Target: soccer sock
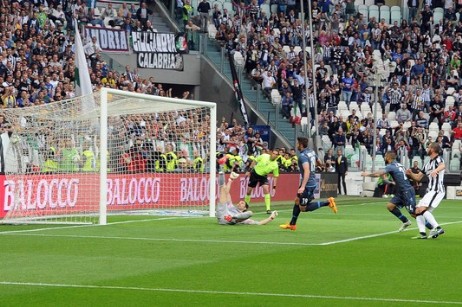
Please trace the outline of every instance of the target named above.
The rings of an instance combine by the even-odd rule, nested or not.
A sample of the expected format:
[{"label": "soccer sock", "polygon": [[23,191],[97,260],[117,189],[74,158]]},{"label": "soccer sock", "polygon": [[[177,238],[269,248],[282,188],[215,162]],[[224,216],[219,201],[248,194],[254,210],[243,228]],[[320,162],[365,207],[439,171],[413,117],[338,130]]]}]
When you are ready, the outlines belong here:
[{"label": "soccer sock", "polygon": [[396,206],[391,212],[390,210],[390,212],[404,223],[408,222],[407,216],[406,218]]},{"label": "soccer sock", "polygon": [[423,216],[427,221],[430,225],[431,224],[433,228],[435,228],[439,226],[438,222],[437,222],[432,213],[427,210],[427,211],[424,212]]},{"label": "soccer sock", "polygon": [[269,194],[265,194],[264,197],[265,204],[266,208],[266,210],[270,210],[271,200],[271,195]]},{"label": "soccer sock", "polygon": [[327,202],[322,202],[318,201],[313,203],[312,203],[307,206],[306,209],[307,212],[313,211],[325,206],[328,206],[329,203]]},{"label": "soccer sock", "polygon": [[219,186],[223,186],[225,183],[225,177],[223,172],[220,172],[219,174],[218,183],[219,181]]},{"label": "soccer sock", "polygon": [[420,233],[426,233],[425,224],[426,224],[425,219],[423,215],[418,215],[417,217],[416,215],[416,220],[418,228]]},{"label": "soccer sock", "polygon": [[295,204],[293,208],[293,213],[292,218],[290,222],[290,225],[296,225],[297,220],[299,215],[301,211],[299,205]]},{"label": "soccer sock", "polygon": [[425,225],[426,228],[431,230],[432,229],[432,225],[427,221],[426,220]]},{"label": "soccer sock", "polygon": [[246,193],[244,200],[248,205],[250,205],[251,195],[247,195]]}]

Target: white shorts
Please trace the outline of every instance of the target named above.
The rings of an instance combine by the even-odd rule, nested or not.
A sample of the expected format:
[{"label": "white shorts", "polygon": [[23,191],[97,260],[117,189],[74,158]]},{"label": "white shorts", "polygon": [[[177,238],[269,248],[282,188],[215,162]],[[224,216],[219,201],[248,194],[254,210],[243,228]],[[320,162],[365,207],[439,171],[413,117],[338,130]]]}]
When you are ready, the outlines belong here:
[{"label": "white shorts", "polygon": [[444,198],[445,194],[444,192],[428,191],[424,196],[419,202],[417,206],[418,207],[427,207],[436,208]]}]

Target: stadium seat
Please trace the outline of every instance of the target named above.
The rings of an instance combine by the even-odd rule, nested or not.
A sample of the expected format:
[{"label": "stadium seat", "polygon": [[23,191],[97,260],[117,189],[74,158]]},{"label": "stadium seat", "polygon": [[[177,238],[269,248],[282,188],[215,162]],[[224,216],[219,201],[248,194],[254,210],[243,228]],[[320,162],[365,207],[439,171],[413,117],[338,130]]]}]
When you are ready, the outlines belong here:
[{"label": "stadium seat", "polygon": [[452,172],[459,172],[461,171],[460,166],[460,159],[453,159],[450,161],[449,170]]},{"label": "stadium seat", "polygon": [[379,134],[380,136],[384,136],[385,135],[387,130],[385,129],[380,129]]},{"label": "stadium seat", "polygon": [[380,11],[381,12],[387,11],[390,12],[390,7],[387,5],[382,5],[382,7],[381,5],[379,9]]},{"label": "stadium seat", "polygon": [[461,140],[454,140],[453,144],[452,145],[452,149],[453,151],[456,150],[460,151],[461,149]]},{"label": "stadium seat", "polygon": [[223,3],[223,9],[227,9],[228,11],[228,13],[233,13],[234,11],[234,7],[232,3],[227,1]]},{"label": "stadium seat", "polygon": [[208,26],[208,34],[209,38],[214,39],[215,39],[217,31],[217,30],[214,24],[213,23],[209,23]]},{"label": "stadium seat", "polygon": [[351,101],[349,106],[349,110],[352,111],[353,109],[355,110],[359,110],[358,103],[355,101]]},{"label": "stadium seat", "polygon": [[445,108],[449,109],[447,108],[454,106],[455,100],[456,99],[452,96],[447,96],[445,102]]},{"label": "stadium seat", "polygon": [[436,12],[445,14],[444,13],[444,9],[440,7],[437,7],[432,11]]},{"label": "stadium seat", "polygon": [[355,152],[355,151],[352,145],[347,144],[346,146],[345,144],[344,155],[348,158],[350,158]]},{"label": "stadium seat", "polygon": [[373,10],[369,9],[369,17],[368,15],[369,20],[374,17],[376,21],[379,21],[380,19],[380,15],[379,10]]},{"label": "stadium seat", "polygon": [[460,159],[461,155],[461,153],[458,147],[456,148],[453,147],[451,150],[451,159]]},{"label": "stadium seat", "polygon": [[349,167],[356,169],[359,167],[359,163],[360,159],[358,154],[354,153],[356,154],[354,154],[348,159],[349,165]]},{"label": "stadium seat", "polygon": [[391,11],[390,16],[390,23],[393,24],[396,20],[398,23],[399,26],[402,20],[402,16],[401,11]]},{"label": "stadium seat", "polygon": [[391,15],[389,10],[384,10],[382,11],[381,9],[380,13],[380,17],[381,21],[383,18],[388,25],[390,22],[390,17]]},{"label": "stadium seat", "polygon": [[233,56],[234,60],[236,66],[243,67],[245,63],[245,60],[241,52],[234,52]]},{"label": "stadium seat", "polygon": [[395,128],[399,126],[399,124],[397,120],[390,120],[390,124],[391,128]]},{"label": "stadium seat", "polygon": [[433,142],[434,141],[436,140],[438,136],[438,132],[433,130],[429,130],[428,137],[432,137]]},{"label": "stadium seat", "polygon": [[271,101],[273,105],[281,104],[282,98],[279,91],[276,89],[272,89],[271,92]]},{"label": "stadium seat", "polygon": [[447,91],[446,89],[446,94],[449,95],[453,95],[455,92],[455,88],[453,87],[448,87]]},{"label": "stadium seat", "polygon": [[[279,28],[273,28],[274,34],[276,37],[280,36],[281,31],[280,30]],[[290,52],[290,47],[289,50]]]},{"label": "stadium seat", "polygon": [[348,110],[348,106],[347,106],[345,101],[339,101],[337,108],[337,109],[339,112],[344,110]]},{"label": "stadium seat", "polygon": [[365,20],[369,20],[369,13],[368,9],[358,9],[358,13],[362,14],[363,15]]},{"label": "stadium seat", "polygon": [[262,5],[261,3],[260,9],[261,7],[261,12],[265,12],[266,16],[269,18],[271,15],[271,11],[270,4],[268,3],[263,3]]},{"label": "stadium seat", "polygon": [[393,5],[390,9],[391,12],[396,11],[397,11],[401,12],[401,8],[400,7],[395,5],[394,7]]},{"label": "stadium seat", "polygon": [[444,16],[444,13],[435,11],[433,14],[433,20],[434,24],[438,24],[440,20],[442,20]]},{"label": "stadium seat", "polygon": [[369,11],[376,11],[374,10],[379,11],[379,6],[378,6],[374,4],[372,5],[371,5],[368,7]]},{"label": "stadium seat", "polygon": [[393,112],[389,112],[387,118],[389,119],[387,120],[393,121],[391,120],[396,120],[396,113],[392,111]]}]

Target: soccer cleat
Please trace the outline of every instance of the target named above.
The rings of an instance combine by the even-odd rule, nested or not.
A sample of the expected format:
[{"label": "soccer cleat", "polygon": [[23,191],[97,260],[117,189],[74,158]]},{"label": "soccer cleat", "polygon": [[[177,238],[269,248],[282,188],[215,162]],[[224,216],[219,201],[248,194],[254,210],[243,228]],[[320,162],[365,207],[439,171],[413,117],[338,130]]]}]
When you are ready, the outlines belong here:
[{"label": "soccer cleat", "polygon": [[405,230],[412,224],[411,221],[408,220],[407,222],[403,223],[401,227],[400,227],[398,231],[401,232]]},{"label": "soccer cleat", "polygon": [[437,227],[431,230],[429,235],[428,238],[432,238],[434,239],[438,238],[438,236],[443,234],[445,233],[444,229],[441,228],[441,227]]},{"label": "soccer cleat", "polygon": [[284,224],[280,225],[279,227],[283,229],[295,231],[296,229],[296,225]]},{"label": "soccer cleat", "polygon": [[239,176],[240,175],[234,172],[231,172],[230,177],[232,180],[237,179]]},{"label": "soccer cleat", "polygon": [[231,215],[228,215],[224,216],[224,218],[227,222],[231,222],[232,220],[232,216]]},{"label": "soccer cleat", "polygon": [[329,206],[334,213],[337,213],[338,211],[335,201],[336,200],[332,197],[330,197],[329,199],[328,197]]},{"label": "soccer cleat", "polygon": [[272,214],[272,211],[271,210],[267,210],[266,213],[268,214]]},{"label": "soccer cleat", "polygon": [[427,237],[426,233],[420,233],[420,235],[412,238],[413,239],[427,239]]}]

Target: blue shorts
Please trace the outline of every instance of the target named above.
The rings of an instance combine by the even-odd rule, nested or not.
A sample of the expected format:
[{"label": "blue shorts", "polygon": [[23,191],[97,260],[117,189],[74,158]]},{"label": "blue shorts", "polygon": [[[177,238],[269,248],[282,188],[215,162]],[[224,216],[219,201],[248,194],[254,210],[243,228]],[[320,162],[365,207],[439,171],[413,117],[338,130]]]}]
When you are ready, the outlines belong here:
[{"label": "blue shorts", "polygon": [[405,207],[410,214],[415,214],[416,204],[415,190],[414,189],[411,189],[404,191],[397,194],[389,201],[398,207],[398,208],[402,208]]},{"label": "blue shorts", "polygon": [[297,196],[299,200],[300,205],[305,206],[309,204],[314,198],[314,194],[316,187],[316,186],[311,187],[307,186],[302,194],[297,194]]}]

